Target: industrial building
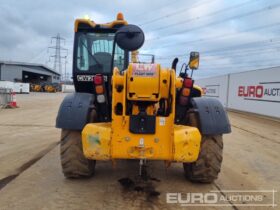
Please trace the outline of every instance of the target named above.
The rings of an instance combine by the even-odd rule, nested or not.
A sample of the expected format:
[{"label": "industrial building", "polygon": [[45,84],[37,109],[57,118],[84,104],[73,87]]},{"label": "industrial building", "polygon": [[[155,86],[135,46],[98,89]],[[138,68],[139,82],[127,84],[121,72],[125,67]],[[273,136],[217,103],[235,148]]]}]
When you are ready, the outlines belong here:
[{"label": "industrial building", "polygon": [[60,74],[48,67],[41,64],[27,63],[23,62],[5,61],[0,61],[0,81],[10,81],[15,82],[32,83],[36,83],[47,82],[56,83],[60,82]]}]

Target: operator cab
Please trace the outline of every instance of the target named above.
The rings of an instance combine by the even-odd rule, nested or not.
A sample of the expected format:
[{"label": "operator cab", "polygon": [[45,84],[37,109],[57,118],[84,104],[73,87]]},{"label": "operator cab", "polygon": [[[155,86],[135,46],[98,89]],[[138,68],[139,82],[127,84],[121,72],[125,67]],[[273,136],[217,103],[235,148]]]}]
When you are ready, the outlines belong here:
[{"label": "operator cab", "polygon": [[104,24],[98,24],[88,19],[77,19],[75,23],[75,36],[74,43],[73,66],[73,79],[76,91],[77,92],[83,92],[94,93],[94,88],[93,79],[95,75],[100,74],[104,76],[105,83],[109,82],[112,75],[112,68],[116,66],[121,70],[127,69],[129,57],[128,53],[116,45],[114,52],[113,53],[113,48],[115,35],[118,29],[124,25],[127,25],[127,22],[123,19],[123,15],[119,13],[116,20],[110,23]]}]

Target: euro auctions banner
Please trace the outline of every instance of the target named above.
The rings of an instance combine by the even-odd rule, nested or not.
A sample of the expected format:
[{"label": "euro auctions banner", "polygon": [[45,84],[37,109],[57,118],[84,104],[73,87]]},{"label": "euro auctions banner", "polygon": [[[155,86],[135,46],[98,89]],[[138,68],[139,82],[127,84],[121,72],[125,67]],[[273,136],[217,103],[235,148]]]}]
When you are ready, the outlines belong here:
[{"label": "euro auctions banner", "polygon": [[280,67],[267,69],[251,71],[233,74],[230,74],[229,81],[228,108],[260,114],[269,116],[274,117],[280,118]]},{"label": "euro auctions banner", "polygon": [[279,103],[280,101],[280,82],[261,82],[257,85],[241,86],[238,87],[238,96],[240,97],[244,97],[245,100],[252,100],[261,101],[274,102]]},{"label": "euro auctions banner", "polygon": [[227,98],[228,80],[228,75],[221,75],[223,76],[219,76],[210,78],[200,79],[195,81],[195,84],[198,85],[203,89],[204,93],[204,97],[209,97],[218,99],[223,105],[225,108],[227,105]]},{"label": "euro auctions banner", "polygon": [[273,117],[280,118],[280,67],[275,67],[273,68],[263,69],[231,74],[208,78],[200,79],[196,80],[195,84],[201,86],[204,91],[204,97],[213,97],[218,99],[222,103],[224,107],[236,110],[254,113]]}]

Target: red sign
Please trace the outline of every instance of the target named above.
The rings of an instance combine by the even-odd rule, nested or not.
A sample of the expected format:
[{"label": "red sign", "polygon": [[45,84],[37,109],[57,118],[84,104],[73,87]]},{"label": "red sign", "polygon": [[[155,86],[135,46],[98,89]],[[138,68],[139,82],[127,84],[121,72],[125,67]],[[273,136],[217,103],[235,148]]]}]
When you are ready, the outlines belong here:
[{"label": "red sign", "polygon": [[247,97],[262,98],[264,93],[264,89],[262,85],[257,85],[259,86],[239,86],[238,91],[238,96],[243,97]]},{"label": "red sign", "polygon": [[239,86],[238,89],[238,96],[240,97],[249,98],[254,98],[258,99],[263,98],[269,99],[267,98],[276,98],[278,99],[280,95],[280,87],[277,87],[278,83],[270,83],[268,84],[264,84],[245,86]]}]

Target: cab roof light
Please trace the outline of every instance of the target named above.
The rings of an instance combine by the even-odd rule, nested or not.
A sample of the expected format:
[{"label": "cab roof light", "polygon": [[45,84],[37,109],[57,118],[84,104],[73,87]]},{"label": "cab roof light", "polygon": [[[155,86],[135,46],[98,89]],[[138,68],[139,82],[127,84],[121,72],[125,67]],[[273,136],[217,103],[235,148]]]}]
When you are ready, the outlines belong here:
[{"label": "cab roof light", "polygon": [[89,14],[88,16],[87,14],[83,16],[83,19],[88,20],[90,20]]},{"label": "cab roof light", "polygon": [[117,20],[124,20],[124,17],[122,13],[120,11],[117,15]]}]

